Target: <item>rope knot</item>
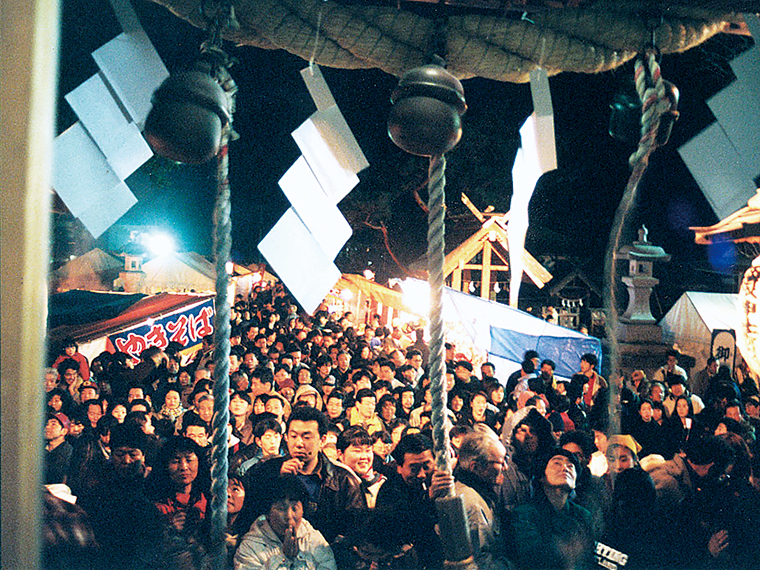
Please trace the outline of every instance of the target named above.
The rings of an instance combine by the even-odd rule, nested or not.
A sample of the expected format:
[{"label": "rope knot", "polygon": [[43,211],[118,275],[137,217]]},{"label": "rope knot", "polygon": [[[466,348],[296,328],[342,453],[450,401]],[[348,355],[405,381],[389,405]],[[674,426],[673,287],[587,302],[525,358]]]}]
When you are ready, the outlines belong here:
[{"label": "rope knot", "polygon": [[635,64],[635,82],[637,92],[642,103],[641,136],[637,150],[629,157],[629,164],[633,168],[640,162],[648,162],[649,157],[656,148],[667,143],[673,124],[678,117],[678,113],[676,109],[678,98],[678,91],[673,84],[664,80],[657,59],[658,51],[654,49],[648,49],[644,55],[637,58]]}]

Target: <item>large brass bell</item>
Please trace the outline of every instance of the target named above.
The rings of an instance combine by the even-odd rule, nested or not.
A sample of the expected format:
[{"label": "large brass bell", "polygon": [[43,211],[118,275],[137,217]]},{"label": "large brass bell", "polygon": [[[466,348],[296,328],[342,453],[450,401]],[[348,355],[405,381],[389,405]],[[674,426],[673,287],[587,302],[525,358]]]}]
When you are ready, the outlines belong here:
[{"label": "large brass bell", "polygon": [[462,134],[461,117],[467,110],[463,87],[459,81],[445,69],[438,65],[430,64],[411,70],[403,75],[391,98],[393,105],[388,121],[388,133],[393,142],[402,149],[412,154],[422,156],[440,156],[453,148],[460,141]]},{"label": "large brass bell", "polygon": [[216,80],[210,75],[201,71],[189,71],[170,76],[153,94],[153,106],[145,122],[144,135],[156,154],[177,162],[199,164],[207,161],[217,155],[221,147],[222,129],[231,121],[230,99]]}]

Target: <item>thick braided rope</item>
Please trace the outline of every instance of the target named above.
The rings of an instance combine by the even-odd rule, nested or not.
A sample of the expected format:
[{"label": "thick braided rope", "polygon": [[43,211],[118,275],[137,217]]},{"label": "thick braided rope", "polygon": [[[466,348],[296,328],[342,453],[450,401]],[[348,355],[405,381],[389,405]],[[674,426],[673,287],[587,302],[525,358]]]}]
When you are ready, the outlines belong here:
[{"label": "thick braided rope", "polygon": [[228,446],[229,400],[230,309],[228,297],[229,276],[227,272],[227,263],[230,259],[231,245],[231,207],[230,188],[228,176],[228,143],[231,128],[229,124],[223,129],[222,146],[217,158],[217,193],[214,214],[214,253],[216,273],[216,295],[214,369],[214,410],[212,444],[211,491],[211,541],[214,569],[223,570],[227,568],[225,537],[227,525]]},{"label": "thick braided rope", "polygon": [[647,162],[656,145],[656,140],[662,115],[669,110],[671,104],[666,95],[666,89],[656,57],[655,52],[647,53],[647,67],[640,57],[636,59],[635,66],[635,81],[637,92],[642,103],[641,136],[637,149],[628,160],[630,165],[633,169],[637,163],[642,160]]},{"label": "thick braided rope", "polygon": [[[616,292],[617,272],[616,257],[629,214],[633,211],[636,202],[638,188],[647,168],[650,156],[658,146],[657,136],[662,115],[670,110],[672,103],[666,95],[666,90],[654,51],[646,53],[647,65],[644,65],[643,58],[638,58],[635,65],[635,79],[637,91],[642,102],[642,133],[638,147],[628,160],[633,169],[620,203],[616,211],[605,257],[605,273],[606,281],[605,308],[607,317],[605,327],[610,350],[611,389],[613,393],[609,399],[610,421],[616,423],[620,420],[614,412],[618,384],[614,380],[620,368],[620,349],[617,337],[619,320],[617,310],[617,296]],[[611,425],[611,429],[618,429],[619,425]],[[649,83],[647,78],[649,72]]]},{"label": "thick braided rope", "polygon": [[[459,79],[477,76],[502,81],[526,83],[532,70],[540,66],[551,76],[562,71],[598,73],[615,68],[634,58],[643,42],[651,39],[651,33],[640,16],[640,8],[628,2],[599,0],[587,8],[547,10],[531,14],[530,21],[514,19],[512,14],[450,13],[446,40],[449,71]],[[241,24],[240,29],[225,29],[225,37],[233,42],[271,49],[282,49],[323,66],[352,69],[377,68],[398,76],[425,61],[434,24],[433,19],[390,5],[338,2],[330,0],[235,0],[235,11]],[[683,52],[724,31],[727,21],[738,21],[739,0],[725,0],[721,6],[706,6],[711,0],[683,2],[683,6],[673,6],[657,30],[658,45],[663,53]],[[204,0],[151,0],[169,8],[177,15],[199,27],[205,25],[198,5]]]},{"label": "thick braided rope", "polygon": [[445,364],[443,310],[442,301],[444,281],[445,227],[445,168],[446,162],[444,156],[431,156],[429,165],[428,198],[428,247],[427,251],[428,265],[428,280],[430,291],[430,347],[429,366],[431,383],[432,409],[431,419],[433,427],[434,450],[437,469],[447,473],[451,472],[449,465],[449,439],[445,424],[446,418],[447,394],[445,388]]}]

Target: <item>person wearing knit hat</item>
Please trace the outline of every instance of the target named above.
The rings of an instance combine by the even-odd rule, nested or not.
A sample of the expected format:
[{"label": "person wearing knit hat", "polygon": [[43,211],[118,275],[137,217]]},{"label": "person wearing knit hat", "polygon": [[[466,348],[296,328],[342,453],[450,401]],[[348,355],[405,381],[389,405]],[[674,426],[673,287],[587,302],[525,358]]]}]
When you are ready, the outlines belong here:
[{"label": "person wearing knit hat", "polygon": [[277,392],[285,398],[289,402],[294,401],[294,397],[296,390],[295,384],[292,378],[286,378],[280,382],[278,386]]},{"label": "person wearing knit hat", "polygon": [[608,447],[612,445],[620,445],[626,447],[631,450],[634,454],[638,454],[641,450],[641,445],[630,435],[613,435],[608,438]]},{"label": "person wearing knit hat", "polygon": [[300,402],[304,402],[311,407],[322,410],[323,404],[322,398],[317,390],[312,386],[307,384],[299,386],[295,393],[294,405]]},{"label": "person wearing knit hat", "polygon": [[607,450],[606,454],[608,466],[608,471],[604,478],[610,490],[612,490],[617,476],[624,471],[630,469],[640,466],[638,454],[641,450],[641,445],[630,435],[613,435],[608,438]]}]

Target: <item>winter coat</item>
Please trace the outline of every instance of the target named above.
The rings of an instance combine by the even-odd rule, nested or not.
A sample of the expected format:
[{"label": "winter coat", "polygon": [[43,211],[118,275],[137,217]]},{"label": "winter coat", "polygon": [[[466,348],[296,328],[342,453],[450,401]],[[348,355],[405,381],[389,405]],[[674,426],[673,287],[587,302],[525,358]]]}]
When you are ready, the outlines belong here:
[{"label": "winter coat", "polygon": [[[359,512],[367,507],[358,477],[346,468],[332,463],[324,454],[320,453],[319,462],[313,476],[321,481],[318,496],[304,505],[304,515],[325,538],[331,542],[340,534],[346,534],[353,524]],[[281,465],[290,458],[290,456],[272,458],[260,463],[255,470],[249,471],[250,477],[247,488],[254,489],[262,489],[267,488],[266,482],[279,478]],[[264,497],[256,497],[254,500],[256,515],[264,514]]]},{"label": "winter coat", "polygon": [[298,544],[298,553],[294,559],[286,558],[282,551],[283,543],[273,530],[267,521],[266,516],[262,515],[254,522],[249,531],[243,538],[234,557],[234,570],[336,570],[336,563],[331,549],[321,533],[313,528],[307,520],[303,519],[300,524],[296,533],[296,537]]}]

